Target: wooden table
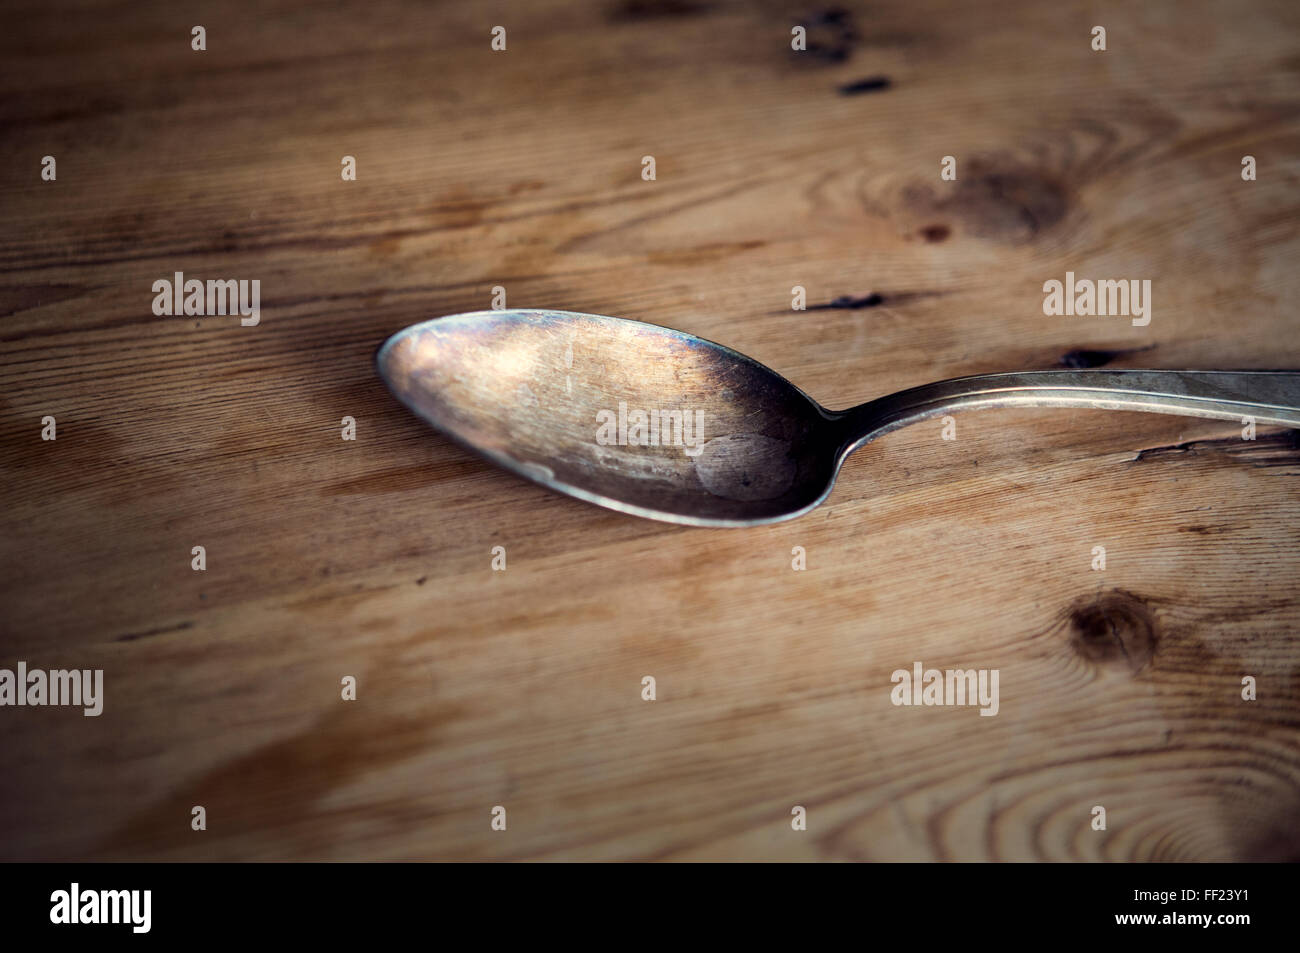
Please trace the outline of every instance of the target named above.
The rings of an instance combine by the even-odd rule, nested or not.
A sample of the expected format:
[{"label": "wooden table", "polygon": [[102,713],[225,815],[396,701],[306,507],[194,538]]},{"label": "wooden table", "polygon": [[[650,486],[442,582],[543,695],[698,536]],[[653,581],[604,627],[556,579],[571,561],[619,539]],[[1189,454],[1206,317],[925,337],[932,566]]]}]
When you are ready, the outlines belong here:
[{"label": "wooden table", "polygon": [[[947,376],[1053,366],[1299,368],[1300,7],[1293,4],[855,3],[834,11],[799,4],[621,0],[608,3],[205,4],[197,15],[168,3],[61,10],[28,3],[1,38],[2,241],[2,667],[103,669],[104,711],[19,706],[0,710],[0,857],[48,859],[1296,860],[1300,855],[1300,450],[1294,433],[1151,415],[1056,410],[962,413],[949,441],[937,421],[892,434],[850,460],[828,504],[798,521],[745,531],[666,526],[571,501],[497,470],[428,429],[391,399],[372,369],[374,350],[389,333],[430,316],[507,304],[615,314],[682,328],[754,355],[833,408]],[[1043,283],[1066,275],[1152,281],[1151,321],[1043,314]],[[225,316],[155,316],[153,282],[175,275],[261,282],[260,324]],[[999,670],[1000,708],[893,706],[891,673],[924,667]],[[808,50],[791,51],[792,26],[808,27]],[[190,47],[199,16],[207,49]]]}]

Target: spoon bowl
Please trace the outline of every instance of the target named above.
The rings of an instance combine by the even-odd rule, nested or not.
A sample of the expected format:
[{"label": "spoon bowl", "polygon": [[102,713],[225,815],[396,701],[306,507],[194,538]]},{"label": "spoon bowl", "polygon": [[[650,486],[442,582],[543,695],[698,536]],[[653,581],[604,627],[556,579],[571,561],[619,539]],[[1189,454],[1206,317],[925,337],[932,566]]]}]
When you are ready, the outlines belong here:
[{"label": "spoon bowl", "polygon": [[822,442],[831,415],[786,379],[736,351],[680,331],[629,320],[572,312],[498,310],[455,315],[414,325],[389,339],[378,353],[379,372],[397,398],[437,429],[506,468],[553,489],[624,512],[696,525],[747,525],[789,518],[816,505],[829,491],[839,464]]},{"label": "spoon bowl", "polygon": [[1045,406],[1137,410],[1300,427],[1300,373],[1285,371],[1054,370],[982,375],[923,385],[840,412],[825,409],[782,376],[737,351],[683,332],[628,319],[553,310],[496,310],[453,315],[416,324],[387,339],[377,354],[378,370],[395,397],[435,428],[499,465],[554,490],[619,511],[677,523],[704,526],[752,526],[797,517],[827,499],[843,460],[856,448],[898,427],[958,410],[1000,406]]}]

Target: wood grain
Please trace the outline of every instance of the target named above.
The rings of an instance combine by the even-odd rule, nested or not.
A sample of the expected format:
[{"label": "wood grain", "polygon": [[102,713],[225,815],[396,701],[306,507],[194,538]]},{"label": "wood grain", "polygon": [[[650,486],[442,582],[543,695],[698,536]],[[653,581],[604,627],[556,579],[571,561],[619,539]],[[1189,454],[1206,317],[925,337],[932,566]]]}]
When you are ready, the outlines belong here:
[{"label": "wood grain", "polygon": [[[603,4],[257,4],[18,5],[0,42],[0,401],[2,666],[104,669],[103,716],[59,708],[0,709],[0,857],[34,859],[1296,860],[1300,855],[1300,454],[1293,431],[1242,442],[1238,427],[1171,417],[1049,410],[962,414],[955,442],[927,424],[892,434],[850,460],[828,504],[796,522],[745,531],[677,528],[605,512],[514,479],[432,433],[390,399],[372,369],[373,351],[389,333],[432,315],[485,308],[498,284],[511,304],[622,315],[689,330],[753,355],[832,408],[943,377],[1089,361],[1116,367],[1297,368],[1300,9],[1294,3],[1008,3],[999,7],[895,0],[826,10],[803,4],[623,0]],[[1042,282],[1065,275],[1153,280],[1153,321],[1043,316]],[[913,665],[1000,670],[1000,712],[892,706],[890,673]],[[151,284],[174,274],[261,280],[263,319],[155,317]],[[790,28],[809,25],[810,50],[790,51]],[[190,50],[193,19],[207,28],[207,51]],[[808,288],[809,311],[791,312],[792,286]],[[958,181],[939,180],[942,156],[958,158]],[[1090,50],[1092,25],[1107,26],[1108,51]],[[357,676],[358,700],[340,701],[340,678]],[[1242,676],[1258,677],[1258,701],[1241,700]],[[341,156],[357,157],[358,180],[341,181]],[[494,804],[508,808],[508,830],[489,829]],[[495,24],[508,27],[508,51],[489,48]],[[191,546],[206,546],[207,571],[190,570]],[[1258,181],[1240,179],[1244,154],[1258,158]],[[808,808],[808,831],[791,830],[792,806]],[[42,416],[57,417],[57,441],[40,440]],[[209,829],[190,830],[190,807],[202,804]],[[45,154],[57,157],[57,181],[39,179]],[[339,439],[343,415],[356,417],[357,441]],[[641,701],[642,676],[657,678],[657,701]],[[1106,571],[1090,570],[1093,546],[1106,546]],[[508,550],[507,571],[489,568],[495,545]],[[1093,806],[1107,807],[1107,830],[1091,830]],[[645,154],[656,156],[657,180],[640,179]]]}]

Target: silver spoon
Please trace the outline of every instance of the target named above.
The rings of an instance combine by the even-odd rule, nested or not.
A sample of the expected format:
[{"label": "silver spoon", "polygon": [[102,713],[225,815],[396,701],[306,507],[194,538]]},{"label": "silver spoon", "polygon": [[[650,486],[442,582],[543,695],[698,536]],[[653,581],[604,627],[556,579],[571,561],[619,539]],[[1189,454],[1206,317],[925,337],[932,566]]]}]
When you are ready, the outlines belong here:
[{"label": "silver spoon", "polygon": [[396,398],[434,427],[497,464],[552,489],[618,511],[671,522],[701,526],[753,526],[801,516],[825,500],[847,455],[883,434],[915,422],[961,410],[1008,406],[1093,408],[1142,411],[1234,420],[1249,416],[1262,425],[1300,426],[1300,371],[1056,370],[981,375],[932,383],[886,396],[844,411],[828,411],[775,372],[736,351],[683,332],[627,319],[550,310],[499,310],[454,315],[413,325],[386,340],[377,355],[378,371]]}]

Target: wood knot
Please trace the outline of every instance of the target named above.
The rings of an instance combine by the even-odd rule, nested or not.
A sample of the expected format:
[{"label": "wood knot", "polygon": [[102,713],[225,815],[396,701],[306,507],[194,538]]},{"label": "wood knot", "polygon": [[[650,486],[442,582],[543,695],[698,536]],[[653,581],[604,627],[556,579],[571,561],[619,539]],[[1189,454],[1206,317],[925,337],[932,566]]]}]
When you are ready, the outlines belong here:
[{"label": "wood knot", "polygon": [[1068,191],[1059,178],[1048,170],[1029,165],[1005,155],[974,157],[958,169],[956,181],[939,188],[930,183],[911,185],[903,190],[902,201],[905,213],[920,223],[920,227],[935,220],[955,220],[972,237],[1015,245],[1032,241],[1064,219],[1070,204]]},{"label": "wood knot", "polygon": [[1101,367],[1109,364],[1118,358],[1152,349],[1156,345],[1148,345],[1144,347],[1108,349],[1091,349],[1081,348],[1073,349],[1064,353],[1058,362],[1060,366],[1075,369]]},{"label": "wood knot", "polygon": [[1153,612],[1142,598],[1123,590],[1115,589],[1096,596],[1088,596],[1076,601],[1067,611],[1070,630],[1070,644],[1077,654],[1095,664],[1124,667],[1135,674],[1145,667],[1154,656],[1160,638]]},{"label": "wood knot", "polygon": [[806,49],[800,52],[791,51],[791,56],[798,64],[820,66],[845,62],[851,57],[859,38],[851,13],[843,8],[834,7],[800,16],[794,20],[807,28]]},{"label": "wood knot", "polygon": [[610,18],[615,21],[637,21],[694,16],[708,11],[711,5],[701,0],[622,0],[610,9]]}]

